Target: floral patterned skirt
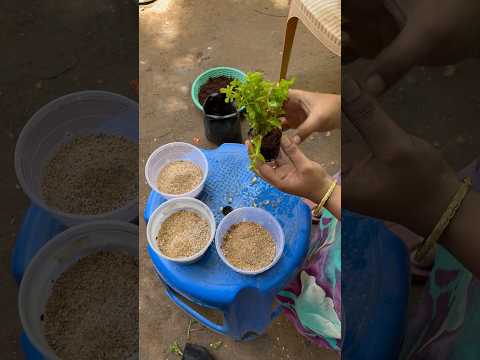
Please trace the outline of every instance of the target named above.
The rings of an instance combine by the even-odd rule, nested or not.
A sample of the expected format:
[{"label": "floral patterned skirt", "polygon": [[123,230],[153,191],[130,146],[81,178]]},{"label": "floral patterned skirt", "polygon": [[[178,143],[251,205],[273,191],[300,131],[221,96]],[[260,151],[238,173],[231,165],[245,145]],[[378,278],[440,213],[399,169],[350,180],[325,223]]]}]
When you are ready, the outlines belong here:
[{"label": "floral patterned skirt", "polygon": [[285,309],[285,315],[294,325],[298,331],[316,345],[340,352],[341,333],[341,226],[339,221],[326,210],[321,218],[318,226],[314,226],[309,252],[303,267],[292,282],[282,291],[278,294],[277,298]]}]

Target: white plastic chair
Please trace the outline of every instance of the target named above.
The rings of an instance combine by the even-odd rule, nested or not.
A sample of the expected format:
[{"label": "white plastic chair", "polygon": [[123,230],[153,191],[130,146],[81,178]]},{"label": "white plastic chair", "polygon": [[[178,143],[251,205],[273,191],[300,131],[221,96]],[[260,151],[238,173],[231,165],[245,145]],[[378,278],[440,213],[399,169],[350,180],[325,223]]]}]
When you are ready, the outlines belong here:
[{"label": "white plastic chair", "polygon": [[280,75],[280,80],[286,77],[292,47],[297,25],[299,19],[322,44],[337,56],[341,56],[341,0],[291,0],[285,35],[284,46]]}]

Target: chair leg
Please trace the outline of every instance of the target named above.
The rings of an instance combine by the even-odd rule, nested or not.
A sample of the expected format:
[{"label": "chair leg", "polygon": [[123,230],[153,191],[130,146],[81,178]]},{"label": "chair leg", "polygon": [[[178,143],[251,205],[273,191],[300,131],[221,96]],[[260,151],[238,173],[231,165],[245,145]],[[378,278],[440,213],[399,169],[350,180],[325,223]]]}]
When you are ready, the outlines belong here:
[{"label": "chair leg", "polygon": [[294,38],[298,21],[298,17],[290,17],[287,22],[284,44],[280,74],[280,80],[285,78],[287,73],[289,61],[291,53]]}]

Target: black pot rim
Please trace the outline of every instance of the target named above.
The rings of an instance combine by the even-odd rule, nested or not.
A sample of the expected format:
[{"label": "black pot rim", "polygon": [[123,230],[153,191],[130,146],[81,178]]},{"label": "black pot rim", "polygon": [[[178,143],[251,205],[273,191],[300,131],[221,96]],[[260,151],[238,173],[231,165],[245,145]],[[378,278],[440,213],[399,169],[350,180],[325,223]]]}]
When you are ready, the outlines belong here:
[{"label": "black pot rim", "polygon": [[204,111],[205,116],[210,119],[215,120],[223,120],[233,118],[238,116],[239,112],[237,110],[237,112],[229,114],[230,115],[212,115],[206,114]]}]

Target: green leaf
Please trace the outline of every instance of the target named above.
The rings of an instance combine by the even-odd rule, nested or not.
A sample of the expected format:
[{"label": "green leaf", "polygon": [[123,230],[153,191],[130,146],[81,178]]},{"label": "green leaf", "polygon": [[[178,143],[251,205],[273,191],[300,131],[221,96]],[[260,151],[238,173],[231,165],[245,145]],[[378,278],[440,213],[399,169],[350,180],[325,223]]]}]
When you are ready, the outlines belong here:
[{"label": "green leaf", "polygon": [[219,90],[226,95],[226,101],[231,102],[235,101],[238,107],[246,107],[246,118],[257,137],[260,136],[260,140],[256,140],[252,141],[255,151],[250,156],[251,163],[250,168],[255,170],[255,164],[257,160],[265,161],[264,157],[260,154],[261,142],[261,138],[276,128],[281,128],[281,122],[280,118],[284,113],[283,106],[288,97],[288,90],[294,84],[294,79],[288,80],[283,79],[278,82],[269,81],[264,79],[263,73],[259,72],[248,72],[244,80],[234,79],[226,88]]},{"label": "green leaf", "polygon": [[177,341],[174,341],[170,346],[169,348],[170,352],[175,354],[179,356],[183,356],[183,352],[181,350]]},{"label": "green leaf", "polygon": [[255,135],[251,141],[251,142],[253,149],[254,150],[249,153],[250,163],[250,170],[256,171],[256,165],[257,161],[265,162],[265,158],[264,157],[261,153],[261,148],[263,136],[259,135]]}]

